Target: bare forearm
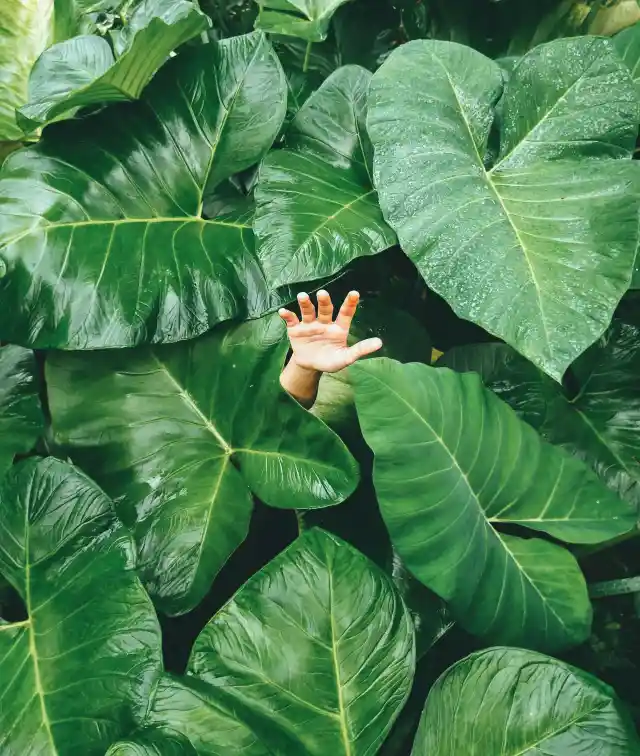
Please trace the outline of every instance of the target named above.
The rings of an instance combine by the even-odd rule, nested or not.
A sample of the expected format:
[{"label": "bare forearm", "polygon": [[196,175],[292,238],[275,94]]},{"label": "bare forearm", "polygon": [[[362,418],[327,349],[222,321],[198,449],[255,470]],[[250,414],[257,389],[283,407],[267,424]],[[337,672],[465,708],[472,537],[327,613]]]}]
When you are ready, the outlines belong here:
[{"label": "bare forearm", "polygon": [[281,386],[295,399],[303,406],[308,409],[313,405],[317,396],[319,383],[321,372],[311,369],[300,367],[295,361],[295,357],[292,356],[282,372],[280,378]]}]

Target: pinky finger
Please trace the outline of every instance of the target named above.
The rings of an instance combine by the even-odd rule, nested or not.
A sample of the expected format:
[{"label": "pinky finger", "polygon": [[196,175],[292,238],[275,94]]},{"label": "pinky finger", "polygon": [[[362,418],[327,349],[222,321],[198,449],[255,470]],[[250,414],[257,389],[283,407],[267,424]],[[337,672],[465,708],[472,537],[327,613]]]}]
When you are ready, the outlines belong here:
[{"label": "pinky finger", "polygon": [[300,322],[296,314],[286,309],[282,308],[278,312],[279,315],[286,324],[288,328],[290,328],[296,325]]},{"label": "pinky finger", "polygon": [[370,338],[357,343],[347,350],[348,360],[348,364],[352,364],[361,358],[377,351],[382,347],[382,341],[378,338]]}]

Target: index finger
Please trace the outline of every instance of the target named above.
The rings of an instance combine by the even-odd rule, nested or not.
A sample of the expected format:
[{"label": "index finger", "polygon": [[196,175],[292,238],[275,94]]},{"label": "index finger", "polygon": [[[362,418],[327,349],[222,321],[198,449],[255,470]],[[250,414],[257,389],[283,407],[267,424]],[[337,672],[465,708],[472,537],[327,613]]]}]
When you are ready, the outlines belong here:
[{"label": "index finger", "polygon": [[359,300],[359,293],[356,291],[351,291],[345,299],[340,309],[335,322],[341,327],[346,330],[349,329],[357,308]]}]

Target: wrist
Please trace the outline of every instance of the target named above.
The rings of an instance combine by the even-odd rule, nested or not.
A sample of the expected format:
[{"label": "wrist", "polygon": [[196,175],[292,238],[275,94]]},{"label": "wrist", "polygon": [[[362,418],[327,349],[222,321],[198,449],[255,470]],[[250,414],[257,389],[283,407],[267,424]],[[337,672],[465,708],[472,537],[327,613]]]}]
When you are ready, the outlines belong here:
[{"label": "wrist", "polygon": [[319,380],[323,372],[317,369],[307,366],[300,365],[297,361],[294,354],[292,354],[285,368],[291,371],[294,371],[300,375],[310,379],[313,378]]},{"label": "wrist", "polygon": [[322,372],[315,369],[300,366],[292,356],[282,372],[280,378],[281,386],[295,399],[306,408],[310,408],[313,404],[317,394],[320,379]]}]

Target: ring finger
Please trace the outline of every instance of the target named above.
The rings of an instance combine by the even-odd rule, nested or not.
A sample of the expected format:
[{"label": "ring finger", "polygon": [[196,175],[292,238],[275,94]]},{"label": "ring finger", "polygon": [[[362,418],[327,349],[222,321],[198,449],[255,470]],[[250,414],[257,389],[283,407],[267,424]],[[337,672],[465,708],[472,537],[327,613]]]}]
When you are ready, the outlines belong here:
[{"label": "ring finger", "polygon": [[299,304],[303,323],[312,323],[316,318],[315,309],[308,294],[304,292],[302,292],[297,295],[297,300]]}]

